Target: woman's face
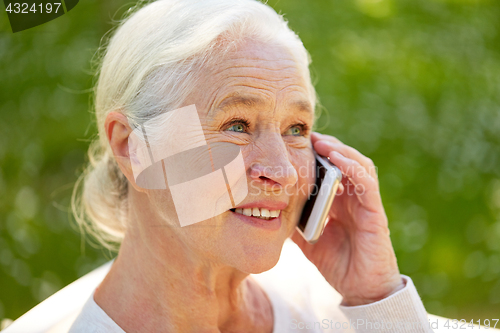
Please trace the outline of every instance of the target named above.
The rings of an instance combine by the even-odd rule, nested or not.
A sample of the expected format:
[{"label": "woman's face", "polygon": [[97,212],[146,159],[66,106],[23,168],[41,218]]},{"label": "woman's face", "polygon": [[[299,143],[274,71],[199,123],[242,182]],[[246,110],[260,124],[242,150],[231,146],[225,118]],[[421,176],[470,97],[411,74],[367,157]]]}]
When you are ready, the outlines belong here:
[{"label": "woman's face", "polygon": [[[248,273],[258,273],[269,269],[276,264],[284,241],[294,230],[314,179],[314,158],[310,141],[310,135],[314,115],[307,84],[308,78],[303,75],[289,51],[280,46],[249,42],[237,50],[226,55],[223,60],[205,72],[185,105],[195,104],[208,145],[215,145],[219,142],[231,143],[240,147],[247,171],[248,196],[236,206],[241,209],[229,210],[211,219],[187,226],[170,228],[189,249],[210,261],[227,265]],[[279,217],[270,220],[248,215],[251,210],[253,216],[266,210]],[[195,201],[192,209],[197,209]]]}]

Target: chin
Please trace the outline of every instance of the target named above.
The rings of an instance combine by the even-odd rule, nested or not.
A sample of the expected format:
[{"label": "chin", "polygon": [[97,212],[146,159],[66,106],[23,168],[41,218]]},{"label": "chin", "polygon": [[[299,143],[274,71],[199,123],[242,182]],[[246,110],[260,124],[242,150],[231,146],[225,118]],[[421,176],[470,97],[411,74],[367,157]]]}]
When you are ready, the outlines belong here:
[{"label": "chin", "polygon": [[[259,239],[252,242],[250,236],[246,239],[241,241],[236,251],[232,253],[232,266],[243,272],[251,274],[258,274],[272,269],[278,262],[285,239],[275,239],[271,240],[267,239]],[[233,255],[237,253],[237,257]]]}]

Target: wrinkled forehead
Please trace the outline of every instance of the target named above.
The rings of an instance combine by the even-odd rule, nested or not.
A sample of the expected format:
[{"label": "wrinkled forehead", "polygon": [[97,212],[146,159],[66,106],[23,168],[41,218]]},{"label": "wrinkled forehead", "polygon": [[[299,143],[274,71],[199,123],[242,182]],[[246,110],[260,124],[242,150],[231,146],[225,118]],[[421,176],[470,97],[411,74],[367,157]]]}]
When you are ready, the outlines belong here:
[{"label": "wrinkled forehead", "polygon": [[248,107],[286,101],[287,103],[312,113],[314,112],[310,80],[308,72],[304,70],[291,51],[284,46],[267,44],[256,42],[249,42],[221,56],[220,61],[216,61],[202,71],[196,88],[189,97],[189,104],[196,104],[201,116],[211,116],[215,111],[229,107],[235,104],[244,105]]}]

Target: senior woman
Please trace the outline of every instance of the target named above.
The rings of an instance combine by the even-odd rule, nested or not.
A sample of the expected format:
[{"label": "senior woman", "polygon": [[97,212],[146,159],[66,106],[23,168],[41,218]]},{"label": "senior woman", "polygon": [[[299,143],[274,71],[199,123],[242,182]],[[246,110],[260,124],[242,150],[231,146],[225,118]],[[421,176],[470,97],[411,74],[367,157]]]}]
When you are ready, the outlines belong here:
[{"label": "senior woman", "polygon": [[[70,332],[237,332],[340,331],[429,332],[425,310],[410,278],[400,274],[389,236],[388,223],[380,197],[377,176],[371,160],[333,137],[312,132],[316,100],[308,69],[309,59],[304,46],[279,15],[266,5],[252,0],[158,0],[141,8],[124,21],[111,38],[103,59],[95,94],[95,104],[99,138],[90,149],[91,165],[84,176],[78,220],[102,241],[120,243],[119,253],[106,277],[90,297],[72,327]],[[245,196],[225,210],[197,223],[183,225],[173,195],[172,184],[160,189],[139,184],[130,147],[138,130],[167,112],[188,107],[196,111],[208,148],[223,143],[238,147],[244,164]],[[341,169],[344,177],[329,215],[329,222],[317,243],[309,244],[294,230],[314,182],[314,173],[306,172],[314,162],[313,150],[330,160]],[[272,273],[283,251],[296,263],[297,269]],[[181,126],[171,126],[171,131],[188,138],[197,119],[186,117]],[[189,213],[203,211],[202,199],[183,203]],[[168,127],[168,118],[164,123],[158,122],[159,132]],[[300,256],[305,256],[309,262],[301,263]]]}]

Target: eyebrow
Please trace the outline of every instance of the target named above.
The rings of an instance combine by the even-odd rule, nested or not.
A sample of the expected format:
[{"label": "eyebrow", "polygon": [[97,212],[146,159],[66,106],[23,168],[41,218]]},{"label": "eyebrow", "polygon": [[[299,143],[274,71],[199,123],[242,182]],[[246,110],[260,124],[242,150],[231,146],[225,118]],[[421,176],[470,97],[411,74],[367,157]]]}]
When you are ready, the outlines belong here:
[{"label": "eyebrow", "polygon": [[[214,110],[223,110],[230,107],[241,106],[249,107],[253,107],[259,105],[264,105],[265,101],[261,98],[249,96],[234,95],[225,98]],[[314,114],[312,106],[310,102],[306,100],[297,100],[289,103],[289,105],[298,109],[303,112]]]},{"label": "eyebrow", "polygon": [[310,102],[305,100],[298,100],[290,103],[291,105],[300,110],[308,113],[313,114],[313,108]]},{"label": "eyebrow", "polygon": [[226,97],[217,107],[216,109],[223,110],[229,107],[241,106],[252,107],[265,104],[264,100],[260,98],[248,96],[234,95],[232,96]]}]

